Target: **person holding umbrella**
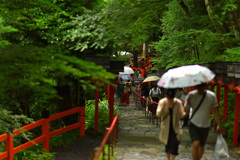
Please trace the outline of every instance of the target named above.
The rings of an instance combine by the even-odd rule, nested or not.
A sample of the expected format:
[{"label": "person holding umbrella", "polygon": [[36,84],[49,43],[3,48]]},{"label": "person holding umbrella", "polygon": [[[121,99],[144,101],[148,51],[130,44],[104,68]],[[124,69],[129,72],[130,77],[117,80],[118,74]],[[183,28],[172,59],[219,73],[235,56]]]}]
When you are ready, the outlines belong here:
[{"label": "person holding umbrella", "polygon": [[189,92],[186,98],[185,109],[186,112],[189,113],[191,107],[193,111],[192,114],[190,118],[190,123],[188,127],[191,140],[192,140],[192,154],[193,160],[200,160],[202,157],[204,153],[204,147],[208,136],[210,125],[210,116],[211,112],[213,113],[216,124],[216,131],[220,132],[220,122],[219,118],[218,109],[217,108],[218,104],[215,93],[206,89],[206,83],[202,83],[202,84],[196,86],[196,90]]},{"label": "person holding umbrella", "polygon": [[183,66],[171,69],[166,72],[162,77],[158,83],[158,85],[167,88],[167,87],[174,88],[194,86],[196,87],[196,90],[189,92],[186,98],[185,103],[185,107],[184,109],[188,114],[190,109],[193,111],[190,118],[189,131],[190,137],[192,141],[192,154],[193,160],[200,160],[204,153],[204,146],[206,142],[208,135],[210,124],[210,113],[213,113],[216,124],[216,130],[220,132],[220,123],[219,116],[217,108],[218,104],[215,93],[211,91],[205,89],[206,87],[206,82],[210,81],[216,76],[211,70],[206,67],[198,65],[186,65],[188,66]]},{"label": "person holding umbrella", "polygon": [[181,100],[177,98],[175,98],[176,90],[177,89],[172,89],[166,88],[165,91],[166,97],[161,99],[158,104],[156,115],[158,117],[161,119],[161,124],[160,129],[159,140],[165,144],[165,149],[166,155],[168,160],[174,160],[175,158],[178,154],[178,148],[181,138],[181,132],[182,134],[181,128],[181,124],[180,122],[181,118],[185,117],[185,114]]}]

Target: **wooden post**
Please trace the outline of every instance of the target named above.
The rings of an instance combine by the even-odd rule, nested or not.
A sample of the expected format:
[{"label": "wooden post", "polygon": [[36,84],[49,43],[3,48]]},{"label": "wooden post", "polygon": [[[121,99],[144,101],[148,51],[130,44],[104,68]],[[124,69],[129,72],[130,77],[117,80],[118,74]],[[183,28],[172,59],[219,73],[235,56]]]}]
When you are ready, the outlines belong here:
[{"label": "wooden post", "polygon": [[106,95],[108,100],[109,100],[109,96],[110,90],[109,92],[110,88],[109,87],[111,86],[107,85],[106,86]]},{"label": "wooden post", "polygon": [[240,93],[237,92],[236,95],[235,111],[234,125],[234,129],[233,142],[233,146],[237,146],[238,138],[238,129],[239,125],[238,127],[239,121],[239,114],[240,100]]},{"label": "wooden post", "polygon": [[99,87],[97,83],[96,84],[95,88],[96,86],[95,91],[95,127],[94,131],[97,132],[98,132],[98,121],[99,117],[98,119],[99,105]]},{"label": "wooden post", "polygon": [[226,122],[227,120],[227,115],[228,101],[228,88],[229,87],[225,86],[224,91],[224,97],[223,112],[223,122]]},{"label": "wooden post", "polygon": [[49,136],[50,138],[49,131],[49,118],[45,119],[45,121],[42,126],[42,135],[46,136],[45,137],[44,141],[42,142],[42,146],[48,153],[49,151]]},{"label": "wooden post", "polygon": [[[223,122],[227,122],[227,115],[228,101],[228,88],[229,87],[225,86],[224,91],[224,97],[223,112]],[[223,135],[225,133],[225,129],[223,127],[222,132]]]},{"label": "wooden post", "polygon": [[5,160],[13,160],[13,135],[12,135],[8,133],[7,134],[7,138],[6,143],[5,147],[6,145],[6,150],[8,153],[8,158]]},{"label": "wooden post", "polygon": [[110,86],[109,99],[109,122],[110,126],[113,120],[114,112],[114,93],[115,91],[113,86]]},{"label": "wooden post", "polygon": [[214,92],[214,87],[215,87],[212,83],[211,87],[211,91]]},{"label": "wooden post", "polygon": [[[217,85],[217,93],[216,93],[218,105],[220,102],[220,87],[221,86]],[[219,109],[219,104],[218,106],[218,111]]]},{"label": "wooden post", "polygon": [[85,134],[85,106],[83,107],[81,107],[80,116],[80,132],[79,130],[80,136],[84,136]]},{"label": "wooden post", "polygon": [[149,59],[149,70],[151,67],[151,56]]}]

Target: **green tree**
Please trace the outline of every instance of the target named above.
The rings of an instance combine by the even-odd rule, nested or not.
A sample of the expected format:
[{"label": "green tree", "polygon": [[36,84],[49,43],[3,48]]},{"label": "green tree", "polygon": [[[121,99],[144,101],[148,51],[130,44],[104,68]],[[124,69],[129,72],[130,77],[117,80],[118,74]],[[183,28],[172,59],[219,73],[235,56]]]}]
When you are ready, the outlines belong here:
[{"label": "green tree", "polygon": [[214,1],[208,0],[204,1],[194,0],[174,0],[167,4],[168,9],[161,20],[163,24],[161,26],[163,34],[160,41],[153,44],[154,48],[158,51],[161,56],[160,60],[156,59],[154,60],[156,68],[168,68],[179,65],[207,62],[213,62],[217,60],[221,60],[231,52],[237,54],[239,38],[238,40],[238,30],[239,22],[236,18],[237,12],[239,9],[239,2],[235,1]]}]

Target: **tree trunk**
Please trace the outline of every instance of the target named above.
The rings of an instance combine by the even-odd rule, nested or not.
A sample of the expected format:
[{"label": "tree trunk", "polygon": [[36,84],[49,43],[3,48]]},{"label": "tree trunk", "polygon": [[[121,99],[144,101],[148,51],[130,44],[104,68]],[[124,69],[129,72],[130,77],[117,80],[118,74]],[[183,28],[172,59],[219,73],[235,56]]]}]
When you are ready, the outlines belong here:
[{"label": "tree trunk", "polygon": [[181,0],[179,3],[182,8],[184,12],[187,16],[190,16],[190,13],[188,8],[183,1],[184,0]]},{"label": "tree trunk", "polygon": [[30,117],[30,112],[29,108],[28,103],[20,102],[20,107],[24,115],[27,115],[25,116]]},{"label": "tree trunk", "polygon": [[134,48],[133,50],[133,57],[134,67],[138,67],[138,53]]},{"label": "tree trunk", "polygon": [[197,45],[195,46],[197,58],[199,60],[200,57]]},{"label": "tree trunk", "polygon": [[232,12],[229,12],[231,22],[233,29],[235,33],[235,38],[238,39],[239,39],[240,35],[240,26],[239,21],[237,15],[235,11],[230,11]]},{"label": "tree trunk", "polygon": [[[62,112],[68,110],[72,108],[72,100],[71,102],[72,98],[71,97],[70,86],[66,85],[59,87],[57,87],[58,93],[58,95],[62,97],[62,98],[58,100],[57,106],[59,107],[60,112]],[[74,120],[73,116],[69,116],[62,118],[62,119],[64,123],[64,124],[69,125],[73,123],[73,118]]]},{"label": "tree trunk", "polygon": [[215,18],[214,17],[214,13],[212,9],[213,8],[212,5],[212,1],[210,0],[205,0],[205,4],[208,14],[209,18],[217,31],[221,33],[226,33],[226,32],[223,26],[221,26],[221,25],[217,19]]}]

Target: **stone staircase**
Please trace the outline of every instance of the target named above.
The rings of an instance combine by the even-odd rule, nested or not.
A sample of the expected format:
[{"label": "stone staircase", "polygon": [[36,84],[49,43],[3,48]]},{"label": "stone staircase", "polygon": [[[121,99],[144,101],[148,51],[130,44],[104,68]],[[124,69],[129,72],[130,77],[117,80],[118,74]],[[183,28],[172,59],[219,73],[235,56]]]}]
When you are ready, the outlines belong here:
[{"label": "stone staircase", "polygon": [[[135,107],[133,99],[131,98],[129,106],[120,106],[119,121],[119,136],[115,155],[115,159],[122,160],[166,160],[165,152],[165,148],[164,144],[159,142],[158,137],[159,132],[159,128],[157,128],[156,124],[154,125],[146,118],[144,113],[144,109],[139,107]],[[188,132],[187,127],[183,129],[182,141],[179,147],[179,154],[175,160],[191,160],[191,143]],[[202,160],[214,160],[214,148],[216,140],[217,135],[212,131],[209,135],[205,148],[205,152]],[[233,152],[233,156],[230,157],[229,160],[235,160],[240,159],[238,154],[234,153]]]}]

